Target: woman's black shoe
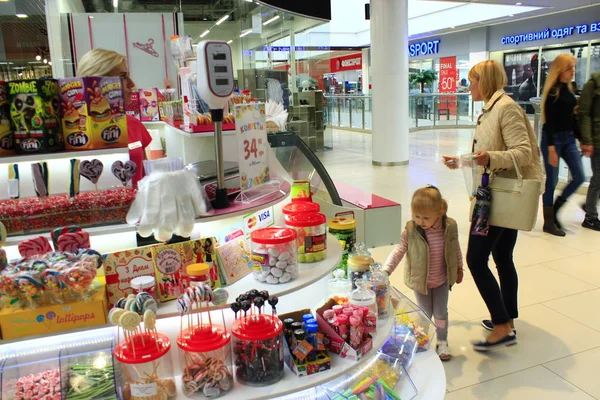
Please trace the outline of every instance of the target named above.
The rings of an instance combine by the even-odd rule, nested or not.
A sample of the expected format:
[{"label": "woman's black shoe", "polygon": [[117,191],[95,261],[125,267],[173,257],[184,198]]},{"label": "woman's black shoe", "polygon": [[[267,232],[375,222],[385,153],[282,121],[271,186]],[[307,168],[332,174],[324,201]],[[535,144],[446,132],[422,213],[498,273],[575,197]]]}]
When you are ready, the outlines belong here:
[{"label": "woman's black shoe", "polygon": [[544,219],[543,231],[550,234],[561,237],[567,236],[565,232],[557,226],[555,219],[555,206],[545,206],[543,209]]},{"label": "woman's black shoe", "polygon": [[[490,320],[482,320],[481,324],[485,329],[489,331],[493,331],[494,327],[494,325],[492,321]],[[516,335],[516,329],[513,328],[512,330],[515,335]]]},{"label": "woman's black shoe", "polygon": [[472,342],[473,348],[475,351],[479,351],[484,352],[503,347],[511,346],[517,344],[517,339],[515,333],[511,333],[505,337],[497,342],[491,343],[486,340]]}]

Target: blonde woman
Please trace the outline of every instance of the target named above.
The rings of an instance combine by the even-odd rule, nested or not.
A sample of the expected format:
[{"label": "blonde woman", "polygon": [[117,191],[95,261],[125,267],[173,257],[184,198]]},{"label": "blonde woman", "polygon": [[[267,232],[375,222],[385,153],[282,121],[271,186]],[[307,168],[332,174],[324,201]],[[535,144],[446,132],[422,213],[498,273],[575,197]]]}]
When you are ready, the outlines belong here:
[{"label": "blonde woman", "polygon": [[[507,83],[507,78],[503,67],[496,61],[489,60],[477,64],[469,71],[470,91],[474,101],[485,101],[482,113],[478,119],[473,141],[474,162],[496,176],[516,178],[513,160],[513,156],[520,168],[524,178],[543,181],[544,174],[535,134],[522,108],[503,92],[503,88]],[[491,320],[483,320],[482,325],[492,333],[484,340],[473,343],[473,348],[478,351],[485,351],[517,344],[514,321],[518,316],[517,298],[518,278],[513,258],[513,252],[517,239],[517,230],[490,225],[488,236],[470,235],[467,253],[467,263],[479,291],[491,315]],[[500,280],[500,286],[489,268],[488,264],[490,253],[493,256]],[[457,168],[459,159],[455,156],[443,156],[444,162],[451,169]]]},{"label": "blonde woman", "polygon": [[[129,70],[126,57],[114,51],[102,49],[94,49],[84,55],[80,60],[77,71],[77,76],[113,76],[122,78],[123,83],[124,99],[126,104],[130,104],[132,91],[135,89],[135,84],[129,75]],[[129,154],[130,160],[136,164],[136,172],[132,179],[133,187],[137,188],[138,181],[142,179],[144,175],[143,161],[145,158],[145,148],[151,143],[152,138],[142,123],[134,117],[127,115],[127,120],[129,143]]]},{"label": "blonde woman", "polygon": [[[572,82],[575,72],[576,58],[568,54],[560,54],[552,63],[544,88],[542,98],[542,115],[543,129],[541,147],[545,163],[547,177],[545,191],[543,196],[544,216],[544,232],[557,236],[563,237],[566,235],[557,217],[557,213],[570,197],[584,181],[584,175],[580,151],[577,146],[574,131],[574,110],[577,103]],[[565,160],[572,178],[561,194],[554,200],[554,192],[558,177],[559,158]]]}]

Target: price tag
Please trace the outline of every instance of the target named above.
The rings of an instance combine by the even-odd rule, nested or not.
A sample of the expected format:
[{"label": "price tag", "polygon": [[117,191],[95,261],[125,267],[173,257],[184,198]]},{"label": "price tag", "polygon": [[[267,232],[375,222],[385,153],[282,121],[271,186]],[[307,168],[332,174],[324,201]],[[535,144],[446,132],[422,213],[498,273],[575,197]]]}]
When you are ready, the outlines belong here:
[{"label": "price tag", "polygon": [[236,129],[238,145],[238,160],[242,191],[269,181],[270,179],[268,156],[268,145],[266,129],[265,105],[261,103],[246,104],[236,105],[235,109],[236,121]]},{"label": "price tag", "polygon": [[147,384],[131,384],[130,387],[132,397],[150,397],[157,396],[158,391],[157,390],[157,383],[149,383]]}]

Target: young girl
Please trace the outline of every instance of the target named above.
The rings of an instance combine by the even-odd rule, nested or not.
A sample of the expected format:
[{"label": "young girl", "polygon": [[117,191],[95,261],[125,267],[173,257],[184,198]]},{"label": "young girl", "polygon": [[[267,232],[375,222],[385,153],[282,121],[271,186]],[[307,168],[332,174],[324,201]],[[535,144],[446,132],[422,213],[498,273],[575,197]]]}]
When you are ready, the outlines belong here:
[{"label": "young girl", "polygon": [[447,202],[443,199],[439,190],[432,185],[418,190],[414,193],[411,204],[413,218],[407,224],[400,244],[396,245],[386,261],[384,269],[388,274],[392,274],[405,255],[407,255],[407,263],[404,273],[404,281],[407,286],[415,291],[418,305],[429,317],[434,317],[437,330],[437,344],[436,351],[442,361],[447,361],[451,358],[447,343],[448,329],[448,298],[450,288],[456,283],[461,283],[463,279],[463,261],[458,237],[457,222],[446,215],[447,211]]}]

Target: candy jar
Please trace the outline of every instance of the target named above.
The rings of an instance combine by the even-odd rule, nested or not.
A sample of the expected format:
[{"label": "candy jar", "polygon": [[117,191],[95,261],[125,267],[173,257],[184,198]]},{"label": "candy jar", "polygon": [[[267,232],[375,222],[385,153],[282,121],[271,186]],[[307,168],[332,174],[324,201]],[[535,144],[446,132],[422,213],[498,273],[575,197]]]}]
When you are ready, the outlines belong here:
[{"label": "candy jar", "polygon": [[309,263],[321,261],[326,258],[327,238],[327,220],[324,214],[317,213],[299,213],[291,215],[286,215],[285,220],[286,226],[295,229],[297,234],[298,250],[297,258],[299,263]]},{"label": "candy jar", "polygon": [[[171,345],[168,337],[156,332],[132,333],[140,331],[134,329],[117,345],[113,351],[119,370],[117,377],[121,397],[125,400],[145,400],[151,398],[171,400],[176,399],[177,393],[172,362],[169,352]],[[120,318],[122,325],[126,326],[125,315]]]},{"label": "candy jar", "polygon": [[377,313],[376,294],[370,288],[370,283],[364,279],[361,278],[356,281],[357,288],[350,294],[349,300],[349,304],[359,307],[368,309],[368,312],[362,317],[368,332],[372,332],[376,329],[377,317]]},{"label": "candy jar", "polygon": [[190,280],[190,285],[195,286],[205,284],[211,287],[210,269],[210,265],[205,263],[198,263],[187,266],[186,271]]},{"label": "candy jar", "polygon": [[333,299],[337,304],[344,304],[348,302],[349,295],[352,290],[352,282],[348,279],[344,278],[345,274],[344,269],[337,269],[333,272],[334,278],[329,280],[328,285],[329,293],[329,297]]},{"label": "candy jar", "polygon": [[370,265],[374,262],[373,258],[370,255],[361,245],[362,244],[357,243],[353,252],[349,254],[348,261],[348,277],[352,282],[352,286],[354,289],[357,287],[355,281],[362,278],[365,274],[369,272]]},{"label": "candy jar", "polygon": [[[349,254],[354,247],[356,240],[356,220],[353,218],[341,217],[340,214],[336,214],[336,217],[328,221],[329,233],[335,236],[341,244],[343,248],[342,258],[337,267],[341,268],[347,273],[347,262]],[[353,215],[355,213],[349,212]]]},{"label": "candy jar", "polygon": [[241,317],[235,320],[232,325],[234,362],[236,367],[236,378],[240,383],[252,386],[267,386],[277,382],[284,376],[284,347],[283,324],[280,319],[275,316],[266,314],[254,314],[246,317]]},{"label": "candy jar", "polygon": [[177,338],[177,343],[183,354],[182,358],[183,366],[182,385],[185,396],[193,398],[217,398],[229,392],[233,386],[233,379],[231,361],[231,336],[224,327],[217,325],[202,325],[191,327],[182,331]]},{"label": "candy jar", "polygon": [[384,272],[380,263],[373,263],[370,267],[370,273],[368,279],[371,289],[375,292],[378,314],[377,314],[379,318],[384,318],[388,316],[391,293],[390,292],[390,283],[388,275]]},{"label": "candy jar", "polygon": [[155,301],[157,301],[156,288],[155,289],[156,282],[155,278],[151,276],[139,276],[131,280],[130,284],[133,290],[134,294],[138,294],[141,292],[145,292],[149,294],[153,297]]},{"label": "candy jar", "polygon": [[305,201],[301,202],[294,202],[290,203],[283,207],[282,211],[284,215],[293,215],[301,213],[305,213],[309,212],[312,213],[316,213],[320,212],[320,208],[319,204],[309,201]]},{"label": "candy jar", "polygon": [[265,282],[271,284],[286,283],[298,277],[298,271],[296,259],[297,250],[296,241],[296,233],[293,229],[272,227],[255,230],[251,234],[251,244],[253,267],[253,277],[260,282]]}]

